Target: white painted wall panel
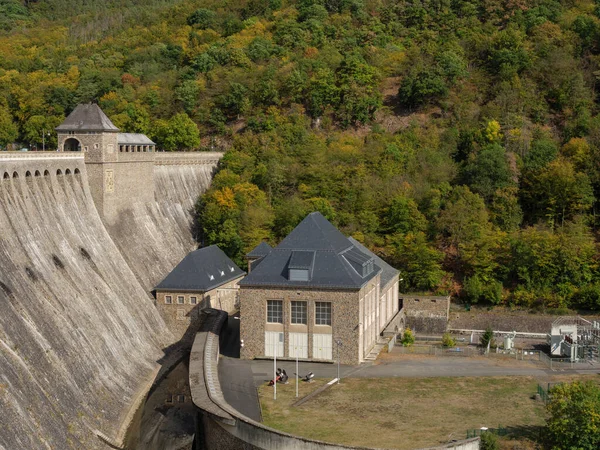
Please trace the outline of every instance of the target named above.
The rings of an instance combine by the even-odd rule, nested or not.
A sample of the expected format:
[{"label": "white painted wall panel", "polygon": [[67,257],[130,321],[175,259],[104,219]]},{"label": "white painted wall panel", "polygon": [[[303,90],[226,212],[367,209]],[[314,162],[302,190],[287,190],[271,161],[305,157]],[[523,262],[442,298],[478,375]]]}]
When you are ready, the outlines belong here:
[{"label": "white painted wall panel", "polygon": [[299,358],[308,358],[308,333],[295,333],[289,332],[289,356],[295,358],[296,356]]},{"label": "white painted wall panel", "polygon": [[333,360],[332,351],[332,334],[313,334],[313,359]]}]

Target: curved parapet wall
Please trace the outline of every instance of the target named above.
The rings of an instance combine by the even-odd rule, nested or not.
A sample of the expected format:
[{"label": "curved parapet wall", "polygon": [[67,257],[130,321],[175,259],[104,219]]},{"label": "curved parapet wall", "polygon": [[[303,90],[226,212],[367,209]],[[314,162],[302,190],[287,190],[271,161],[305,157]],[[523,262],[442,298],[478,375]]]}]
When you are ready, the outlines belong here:
[{"label": "curved parapet wall", "polygon": [[120,441],[120,425],[141,384],[153,373],[157,360],[163,356],[161,349],[173,339],[148,296],[119,252],[105,228],[94,205],[89,190],[83,155],[51,152],[41,153],[0,153],[0,408],[2,419],[0,430],[0,449],[101,449],[109,447],[97,436],[105,436],[111,440]]},{"label": "curved parapet wall", "polygon": [[[307,450],[378,450],[374,448],[347,446],[299,437],[273,429],[251,419],[237,411],[225,401],[218,378],[219,334],[228,313],[217,310],[210,310],[210,319],[206,321],[202,329],[197,335],[190,356],[189,379],[193,403],[204,412],[203,419],[205,448],[209,450],[241,450],[262,449],[275,450],[284,449]],[[475,438],[425,450],[479,450],[480,438]]]},{"label": "curved parapet wall", "polygon": [[193,207],[198,196],[209,188],[214,171],[223,153],[197,152],[167,152],[155,154],[154,171],[154,201],[137,201],[130,199],[129,206],[121,211],[116,222],[107,225],[110,233],[130,266],[146,290],[151,290],[180,262],[183,257],[197,246],[193,220]]}]

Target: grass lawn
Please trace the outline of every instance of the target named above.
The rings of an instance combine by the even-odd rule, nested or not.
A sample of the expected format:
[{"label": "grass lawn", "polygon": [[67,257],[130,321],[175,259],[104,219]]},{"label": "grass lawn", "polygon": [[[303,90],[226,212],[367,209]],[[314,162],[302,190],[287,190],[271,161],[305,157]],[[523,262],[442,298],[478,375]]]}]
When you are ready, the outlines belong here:
[{"label": "grass lawn", "polygon": [[[544,402],[533,400],[538,380],[531,377],[455,377],[449,378],[348,378],[298,407],[291,407],[295,400],[295,386],[292,379],[288,385],[277,385],[277,401],[273,401],[273,387],[263,386],[259,391],[264,423],[268,426],[290,433],[310,438],[349,445],[389,448],[406,450],[433,446],[447,442],[451,439],[464,439],[468,429],[503,426],[517,437],[535,436],[545,421]],[[301,383],[300,399],[329,380],[317,380],[310,384]],[[543,381],[567,381],[575,379],[590,379],[597,380],[599,376],[580,376],[576,377],[558,376]]]}]

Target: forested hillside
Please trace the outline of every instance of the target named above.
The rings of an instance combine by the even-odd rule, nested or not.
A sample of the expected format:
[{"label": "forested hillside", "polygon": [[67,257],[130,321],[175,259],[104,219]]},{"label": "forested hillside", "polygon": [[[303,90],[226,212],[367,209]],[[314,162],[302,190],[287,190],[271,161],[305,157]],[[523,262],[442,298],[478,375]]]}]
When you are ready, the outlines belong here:
[{"label": "forested hillside", "polygon": [[[591,1],[521,0],[235,0],[139,0],[98,2],[81,0],[0,1],[0,144],[17,141],[40,146],[43,133],[57,125],[78,102],[96,101],[123,131],[148,133],[164,150],[221,148],[228,150],[210,191],[200,199],[197,206],[204,244],[217,243],[240,263],[244,254],[264,238],[275,244],[309,212],[318,209],[345,232],[364,242],[402,270],[403,290],[448,292],[466,301],[534,307],[600,309],[600,275],[596,212],[600,191],[600,120],[596,90],[600,76],[600,6]],[[57,144],[52,134],[45,142]]]}]

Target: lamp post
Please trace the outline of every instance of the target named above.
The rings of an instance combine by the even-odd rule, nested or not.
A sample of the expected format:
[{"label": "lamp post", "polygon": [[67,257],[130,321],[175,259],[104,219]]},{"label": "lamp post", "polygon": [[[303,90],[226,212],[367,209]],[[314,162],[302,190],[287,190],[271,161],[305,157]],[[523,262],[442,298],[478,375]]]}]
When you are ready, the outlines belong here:
[{"label": "lamp post", "polygon": [[340,347],[342,344],[341,338],[340,340],[339,338],[335,340],[335,342],[337,346],[337,384],[341,383],[340,382]]},{"label": "lamp post", "polygon": [[45,151],[45,139],[46,135],[49,136],[50,136],[50,132],[46,132],[46,130],[44,129],[42,130],[43,146],[43,151]]}]

